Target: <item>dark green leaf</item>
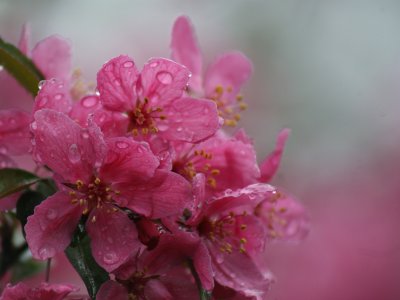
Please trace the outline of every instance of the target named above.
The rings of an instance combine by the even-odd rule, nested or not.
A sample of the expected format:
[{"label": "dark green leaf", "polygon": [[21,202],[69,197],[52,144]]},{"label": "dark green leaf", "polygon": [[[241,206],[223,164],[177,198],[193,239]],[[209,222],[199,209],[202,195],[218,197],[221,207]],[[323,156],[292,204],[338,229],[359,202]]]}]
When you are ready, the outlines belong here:
[{"label": "dark green leaf", "polygon": [[66,254],[69,260],[84,282],[89,294],[92,299],[95,299],[97,293],[101,285],[109,279],[108,273],[97,264],[92,255],[90,245],[90,241],[85,231],[83,223],[81,223],[78,227],[75,233],[72,241],[69,247],[65,251]]},{"label": "dark green leaf", "polygon": [[27,171],[20,169],[6,168],[2,168],[4,169],[0,169],[0,198],[7,196],[24,189],[40,180],[36,175]]},{"label": "dark green leaf", "polygon": [[6,42],[0,38],[0,65],[4,68],[29,92],[34,96],[36,96],[38,89],[39,82],[44,79],[44,77],[31,60],[22,53],[18,48],[11,44]]},{"label": "dark green leaf", "polygon": [[211,293],[203,288],[198,274],[191,259],[188,260],[188,265],[195,280],[196,284],[198,288],[199,294],[199,299],[202,300],[210,300],[211,298]]},{"label": "dark green leaf", "polygon": [[57,190],[57,188],[55,182],[51,179],[43,179],[37,184],[36,191],[47,197],[48,197],[54,194]]},{"label": "dark green leaf", "polygon": [[34,210],[34,208],[47,198],[47,197],[38,192],[29,190],[30,191],[25,191],[20,197],[17,202],[17,217],[20,221],[22,226],[24,235],[25,235],[24,227],[25,227],[27,220],[28,217],[33,214]]}]

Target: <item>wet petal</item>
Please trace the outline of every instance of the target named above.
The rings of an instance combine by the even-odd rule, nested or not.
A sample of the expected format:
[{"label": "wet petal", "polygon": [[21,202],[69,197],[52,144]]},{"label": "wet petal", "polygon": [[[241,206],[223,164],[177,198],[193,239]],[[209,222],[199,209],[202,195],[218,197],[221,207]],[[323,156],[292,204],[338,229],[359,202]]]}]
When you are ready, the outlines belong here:
[{"label": "wet petal", "polygon": [[69,90],[69,86],[62,81],[58,79],[50,79],[40,83],[40,89],[35,99],[35,105],[34,103],[33,113],[38,110],[46,108],[55,110],[61,112],[67,113],[71,110],[72,102],[70,96]]},{"label": "wet petal", "polygon": [[122,55],[112,59],[105,64],[103,66],[97,75],[97,88],[100,93],[100,97],[103,104],[107,109],[118,111],[126,111],[133,108],[135,101],[136,101],[135,86],[138,76],[138,72],[133,60],[127,56]]},{"label": "wet petal", "polygon": [[111,280],[102,284],[96,296],[96,300],[108,300],[112,299],[119,300],[129,300],[128,297],[128,292],[126,288],[121,284]]},{"label": "wet petal", "polygon": [[187,67],[191,71],[192,75],[190,79],[190,88],[194,89],[197,92],[201,92],[202,88],[202,57],[201,53],[195,34],[193,27],[188,17],[184,16],[179,16],[176,20],[173,27],[172,36],[171,46],[172,54],[172,59],[177,62]]},{"label": "wet petal", "polygon": [[190,71],[186,67],[167,59],[159,58],[155,58],[148,61],[145,65],[140,76],[140,81],[137,87],[139,96],[143,98],[148,98],[151,106],[159,106],[161,107],[167,104],[171,101],[181,96],[188,83]]},{"label": "wet petal", "polygon": [[42,283],[39,287],[31,289],[27,294],[29,300],[60,300],[65,299],[66,296],[72,292],[74,292],[80,290],[71,285],[63,284],[56,284]]},{"label": "wet petal", "polygon": [[86,129],[82,128],[66,115],[52,110],[45,109],[35,112],[35,121],[31,125],[34,136],[35,144],[33,148],[33,155],[35,159],[51,168],[54,172],[59,174],[66,180],[73,183],[77,180],[87,181],[92,176],[94,168],[101,162],[105,154],[105,143],[102,138],[102,134],[97,126],[93,124]]},{"label": "wet petal", "polygon": [[240,52],[231,52],[223,55],[217,58],[214,63],[210,65],[206,73],[205,80],[205,92],[207,96],[211,96],[215,91],[215,87],[220,86],[225,89],[232,88],[231,95],[237,95],[241,87],[250,77],[253,71],[253,67],[251,62],[245,55]]},{"label": "wet petal", "polygon": [[71,48],[70,44],[66,40],[59,36],[54,35],[46,38],[41,41],[36,45],[32,51],[32,60],[38,67],[42,72],[46,79],[57,78],[68,81],[70,77],[71,67]]},{"label": "wet petal", "polygon": [[208,100],[189,98],[181,98],[174,101],[168,106],[164,107],[164,111],[167,116],[165,120],[159,122],[165,125],[166,130],[164,132],[161,130],[164,126],[160,126],[160,132],[165,139],[172,140],[177,140],[195,143],[205,139],[213,135],[220,127],[218,112],[215,102]]},{"label": "wet petal", "polygon": [[30,115],[24,111],[15,109],[10,109],[6,110],[0,110],[0,154],[5,154],[16,155],[27,154],[31,145],[30,141],[30,137],[29,126],[31,119]]},{"label": "wet petal", "polygon": [[115,210],[110,206],[102,206],[104,207],[92,211],[86,223],[86,228],[91,241],[91,247],[93,255],[97,263],[107,271],[110,272],[122,265],[129,257],[133,253],[137,252],[141,244],[138,239],[138,236],[136,228],[132,220],[130,220],[126,214],[119,210]]},{"label": "wet petal", "polygon": [[56,254],[63,251],[70,243],[72,236],[81,216],[82,210],[77,204],[72,204],[69,196],[63,192],[58,192],[48,198],[39,205],[35,207],[34,214],[28,218],[25,228],[27,242],[34,258],[44,260],[52,257]]},{"label": "wet petal", "polygon": [[284,129],[279,133],[274,151],[267,156],[261,164],[260,167],[261,174],[260,181],[263,182],[269,182],[278,170],[283,153],[285,145],[290,133],[290,129]]}]

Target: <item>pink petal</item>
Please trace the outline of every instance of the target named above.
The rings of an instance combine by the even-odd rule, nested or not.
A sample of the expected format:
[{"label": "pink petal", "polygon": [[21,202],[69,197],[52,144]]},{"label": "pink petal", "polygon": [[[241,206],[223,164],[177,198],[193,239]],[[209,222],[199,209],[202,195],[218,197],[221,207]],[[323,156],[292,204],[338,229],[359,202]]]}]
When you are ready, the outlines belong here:
[{"label": "pink petal", "polygon": [[116,183],[123,182],[128,182],[148,179],[152,177],[156,169],[159,165],[158,159],[153,154],[148,144],[144,142],[138,142],[130,138],[121,137],[117,138],[107,138],[108,152],[102,167],[101,166],[100,174],[101,178],[108,182],[112,182]]},{"label": "pink petal", "polygon": [[276,240],[298,242],[304,239],[308,234],[310,230],[310,223],[308,214],[302,204],[293,197],[282,192],[283,193],[279,193],[280,197],[271,202],[270,199],[263,201],[256,210],[257,214],[265,224],[268,229],[268,234],[271,240]]},{"label": "pink petal", "polygon": [[184,16],[179,16],[176,20],[173,27],[172,36],[171,46],[172,54],[172,59],[177,62],[185,66],[192,72],[192,76],[190,79],[190,87],[194,89],[197,92],[201,92],[202,88],[202,57],[200,49],[196,39],[194,30],[192,25],[188,17]]},{"label": "pink petal", "polygon": [[229,87],[232,88],[231,94],[235,96],[239,91],[241,87],[250,77],[253,71],[253,67],[251,62],[245,55],[240,52],[231,52],[223,55],[219,57],[211,64],[207,70],[205,78],[205,92],[207,96],[211,96],[214,92],[217,86],[222,86],[225,90]]},{"label": "pink petal", "polygon": [[121,284],[111,280],[102,284],[96,296],[96,300],[108,300],[112,299],[117,300],[129,300],[128,297],[128,292],[126,288]]},{"label": "pink petal", "polygon": [[24,54],[28,56],[30,56],[30,48],[29,46],[30,42],[31,32],[29,24],[25,23],[22,28],[20,38],[18,43],[18,47],[20,51]]},{"label": "pink petal", "polygon": [[21,282],[13,286],[11,284],[7,284],[1,295],[0,299],[3,300],[26,300],[27,294],[29,290],[29,287],[25,284]]},{"label": "pink petal", "polygon": [[28,218],[25,228],[27,242],[34,258],[44,260],[52,257],[56,254],[63,251],[70,243],[72,236],[81,216],[82,208],[78,205],[71,204],[71,198],[65,192],[58,192],[48,198],[39,205],[35,207],[34,214]]},{"label": "pink petal", "polygon": [[190,185],[183,177],[175,173],[164,170],[157,170],[152,178],[147,181],[125,184],[120,186],[121,194],[128,196],[127,203],[120,203],[136,212],[151,218],[160,218],[173,215],[181,214],[186,207],[190,207],[192,204],[191,190]]},{"label": "pink petal", "polygon": [[107,271],[110,272],[122,265],[129,257],[132,253],[136,253],[141,245],[137,236],[137,231],[133,221],[129,219],[127,215],[120,210],[114,211],[112,207],[102,206],[104,207],[92,211],[86,223],[86,228],[91,241],[91,247],[93,255],[97,263]]},{"label": "pink petal", "polygon": [[32,52],[32,60],[36,65],[42,72],[46,79],[54,78],[58,78],[63,80],[68,81],[70,77],[71,65],[71,46],[66,40],[59,36],[50,36],[37,43]]},{"label": "pink petal", "polygon": [[29,114],[21,110],[13,109],[6,110],[0,110],[0,153],[3,154],[19,155],[23,154],[27,154],[29,149],[31,145],[30,140],[29,125],[31,121],[31,118]]},{"label": "pink petal", "polygon": [[176,140],[185,141],[193,143],[203,140],[213,135],[218,130],[220,126],[218,112],[215,102],[203,99],[185,98],[180,98],[164,108],[164,112],[168,117],[163,122],[166,126],[166,130],[162,131],[164,126],[160,126],[160,132],[165,139],[172,140]]},{"label": "pink petal", "polygon": [[268,155],[261,164],[260,167],[261,174],[260,181],[263,182],[269,182],[278,170],[283,153],[285,145],[290,133],[290,129],[283,129],[279,134],[277,139],[276,146],[273,152]]},{"label": "pink petal", "polygon": [[212,268],[210,255],[208,250],[204,243],[200,243],[194,253],[193,260],[194,266],[201,282],[203,288],[207,290],[207,291],[211,291],[214,287],[213,270]]},{"label": "pink petal", "polygon": [[81,180],[85,182],[92,176],[95,166],[102,161],[105,154],[105,145],[100,131],[97,126],[93,124],[86,129],[82,128],[64,114],[52,110],[44,109],[35,113],[35,121],[31,125],[34,135],[34,139],[33,156],[40,162],[47,165],[56,173],[60,174],[66,180],[73,183],[77,180]]},{"label": "pink petal", "polygon": [[167,104],[171,101],[181,96],[188,83],[190,72],[186,67],[167,59],[159,58],[155,58],[148,61],[145,65],[141,73],[140,80],[137,87],[139,95],[143,98],[147,98],[152,106],[162,106]]},{"label": "pink petal", "polygon": [[96,95],[87,95],[78,101],[74,103],[73,104],[70,114],[70,117],[80,125],[85,128],[88,124],[88,120],[89,116],[95,112],[97,110],[102,108],[102,106],[100,102],[100,98]]},{"label": "pink petal", "polygon": [[100,93],[100,97],[103,104],[107,109],[118,111],[125,111],[132,109],[136,100],[135,85],[138,78],[138,72],[133,60],[127,56],[122,55],[112,59],[105,64],[103,66],[97,75],[97,88]]},{"label": "pink petal", "polygon": [[270,274],[259,269],[259,268],[251,258],[245,254],[238,251],[234,251],[230,254],[222,256],[219,248],[210,244],[209,249],[212,259],[215,275],[215,280],[222,285],[233,289],[244,294],[245,296],[252,297],[257,300],[265,299],[265,294],[268,290],[271,282]]},{"label": "pink petal", "polygon": [[41,82],[40,89],[35,99],[35,105],[34,103],[33,113],[38,110],[46,108],[55,110],[61,112],[67,113],[71,110],[72,102],[70,96],[69,90],[69,86],[62,81],[57,79],[52,79]]},{"label": "pink petal", "polygon": [[29,300],[61,300],[65,298],[66,296],[72,292],[77,291],[78,289],[71,285],[61,284],[55,284],[41,283],[41,284],[38,288],[34,288],[30,290],[27,294]]},{"label": "pink petal", "polygon": [[179,300],[182,298],[175,298],[171,295],[166,287],[158,280],[151,280],[149,281],[148,281],[144,288],[144,291],[145,299],[152,299],[175,300]]}]

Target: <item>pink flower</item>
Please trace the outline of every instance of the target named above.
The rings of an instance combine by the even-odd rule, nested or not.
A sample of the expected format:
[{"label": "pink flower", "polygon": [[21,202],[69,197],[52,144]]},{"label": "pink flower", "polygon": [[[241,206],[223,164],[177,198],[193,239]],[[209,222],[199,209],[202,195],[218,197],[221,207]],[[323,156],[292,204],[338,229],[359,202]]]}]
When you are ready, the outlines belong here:
[{"label": "pink flower", "polygon": [[71,285],[63,284],[55,284],[41,283],[39,287],[31,288],[21,282],[14,286],[8,285],[6,287],[3,291],[2,295],[0,296],[0,300],[61,300],[66,298],[66,296],[72,292],[79,290]]},{"label": "pink flower", "polygon": [[113,112],[124,113],[127,126],[122,134],[132,132],[133,136],[152,134],[157,134],[168,140],[179,140],[191,142],[201,141],[214,134],[219,127],[219,120],[216,107],[212,101],[181,96],[186,88],[190,74],[186,68],[170,60],[159,58],[148,60],[140,74],[137,70],[133,60],[126,56],[119,56],[107,62],[98,73],[97,77],[98,89],[100,93],[100,98],[105,108]]},{"label": "pink flower", "polygon": [[137,237],[136,227],[122,208],[128,208],[137,213],[153,218],[157,218],[180,213],[190,202],[190,187],[186,180],[174,173],[158,169],[159,163],[146,143],[123,137],[104,140],[100,130],[94,123],[85,128],[81,127],[63,113],[45,109],[35,112],[35,120],[31,125],[34,135],[33,157],[54,171],[60,190],[36,207],[33,215],[29,217],[25,228],[27,241],[33,256],[39,259],[46,259],[65,249],[69,244],[73,233],[82,215],[87,216],[86,229],[89,235],[94,258],[105,270],[110,271],[121,265],[133,251],[137,250],[141,245]]},{"label": "pink flower", "polygon": [[125,264],[115,271],[116,281],[110,281],[104,284],[98,292],[97,299],[101,300],[110,299],[112,295],[121,299],[145,299],[149,300],[166,299],[174,299],[181,300],[198,298],[198,289],[189,268],[187,266],[189,260],[192,260],[198,273],[208,275],[209,278],[205,280],[211,289],[213,284],[210,258],[207,250],[195,234],[193,235],[180,231],[175,231],[172,233],[166,233],[160,236],[160,240],[158,246],[154,249],[150,251],[146,250],[139,255],[135,255]]},{"label": "pink flower", "polygon": [[208,68],[203,78],[202,71],[202,56],[190,21],[186,16],[181,16],[175,22],[172,33],[171,50],[172,48],[172,58],[176,61],[186,66],[192,73],[192,77],[190,81],[190,88],[192,92],[205,98],[213,100],[217,105],[220,116],[224,118],[226,126],[235,126],[240,119],[240,112],[247,107],[240,92],[242,85],[248,80],[252,73],[253,69],[251,62],[244,54],[236,51],[224,54],[217,58]]}]

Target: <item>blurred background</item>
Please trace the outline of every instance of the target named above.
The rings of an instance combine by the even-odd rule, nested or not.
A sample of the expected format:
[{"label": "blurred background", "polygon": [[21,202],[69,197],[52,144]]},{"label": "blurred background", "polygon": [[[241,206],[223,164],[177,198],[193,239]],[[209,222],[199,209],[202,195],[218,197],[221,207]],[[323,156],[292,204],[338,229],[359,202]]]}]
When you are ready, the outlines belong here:
[{"label": "blurred background", "polygon": [[[129,54],[140,65],[153,56],[169,56],[170,33],[175,17],[186,13],[192,20],[207,63],[218,54],[233,49],[242,50],[253,62],[256,70],[252,79],[246,86],[244,92],[249,100],[249,108],[242,116],[241,126],[254,138],[260,161],[273,148],[276,135],[282,127],[292,128],[292,134],[286,149],[281,168],[273,183],[297,195],[307,208],[312,219],[312,229],[307,239],[298,245],[286,244],[270,244],[266,259],[277,278],[268,299],[281,300],[400,300],[400,50],[400,1],[376,0],[318,1],[314,0],[176,1],[116,1],[40,0],[34,1],[0,0],[0,36],[9,41],[17,43],[22,23],[31,23],[33,44],[44,37],[56,33],[69,39],[73,47],[74,66],[81,68],[87,80],[94,81],[97,71],[105,61],[119,54]],[[52,281],[65,281],[66,273],[61,259],[52,274]]]}]

